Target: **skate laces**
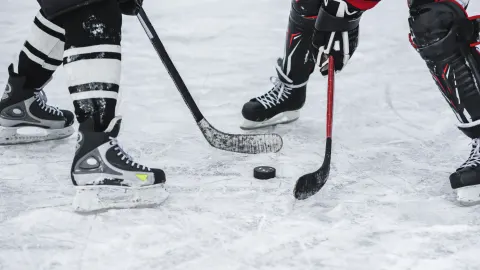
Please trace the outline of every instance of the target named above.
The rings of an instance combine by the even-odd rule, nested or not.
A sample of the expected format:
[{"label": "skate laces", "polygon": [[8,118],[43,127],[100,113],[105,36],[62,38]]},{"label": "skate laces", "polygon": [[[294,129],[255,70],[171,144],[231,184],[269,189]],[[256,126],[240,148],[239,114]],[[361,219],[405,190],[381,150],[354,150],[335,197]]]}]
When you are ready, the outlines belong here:
[{"label": "skate laces", "polygon": [[47,98],[44,91],[42,90],[41,90],[35,93],[35,99],[38,103],[40,105],[41,109],[49,113],[50,114],[61,116],[63,116],[63,113],[59,108],[51,106],[47,104]]},{"label": "skate laces", "polygon": [[469,167],[476,167],[480,165],[480,138],[475,138],[477,139],[473,139],[472,143],[472,147],[469,158],[467,160],[464,164],[461,165],[459,169],[461,169]]},{"label": "skate laces", "polygon": [[292,80],[288,78],[288,76],[284,74],[281,67],[277,64],[276,68],[279,75],[283,77],[286,82],[285,83],[281,78],[273,76],[269,78],[274,87],[265,94],[256,98],[256,100],[260,103],[267,109],[275,106],[281,103],[291,95],[291,91],[298,88],[305,86],[307,82],[297,85],[292,84],[287,82],[291,82]]},{"label": "skate laces", "polygon": [[109,137],[111,146],[115,146],[114,149],[114,150],[118,152],[117,155],[117,156],[121,157],[121,158],[122,161],[126,161],[126,164],[137,169],[148,170],[148,171],[152,170],[150,168],[133,161],[133,158],[125,152],[121,146],[120,146],[118,141],[117,138],[111,137]]}]

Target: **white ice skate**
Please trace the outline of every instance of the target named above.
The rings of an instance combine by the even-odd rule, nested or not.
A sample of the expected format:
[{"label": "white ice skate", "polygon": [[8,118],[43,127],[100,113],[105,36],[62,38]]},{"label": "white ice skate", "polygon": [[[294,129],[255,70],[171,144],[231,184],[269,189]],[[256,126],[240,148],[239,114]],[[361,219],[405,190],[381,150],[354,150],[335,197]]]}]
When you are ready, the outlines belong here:
[{"label": "white ice skate", "polygon": [[75,211],[86,212],[116,208],[148,207],[163,203],[168,197],[168,193],[163,186],[166,181],[164,170],[149,168],[134,162],[130,156],[125,153],[118,143],[117,138],[120,128],[121,118],[116,116],[110,123],[107,129],[103,132],[93,132],[93,120],[89,119],[80,124],[78,145],[71,171],[71,176],[76,189],[76,194],[73,204]]}]

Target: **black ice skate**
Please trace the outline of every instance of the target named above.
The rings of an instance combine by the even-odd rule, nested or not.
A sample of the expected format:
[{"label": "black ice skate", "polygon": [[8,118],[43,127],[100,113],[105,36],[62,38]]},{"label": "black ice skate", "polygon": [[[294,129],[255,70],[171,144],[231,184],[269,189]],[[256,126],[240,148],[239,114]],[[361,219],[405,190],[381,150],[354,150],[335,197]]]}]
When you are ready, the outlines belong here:
[{"label": "black ice skate", "polygon": [[77,149],[71,170],[71,177],[77,190],[73,205],[76,211],[85,212],[113,208],[126,208],[147,206],[160,204],[167,199],[168,194],[164,188],[166,180],[164,172],[159,169],[152,169],[134,162],[130,156],[125,153],[118,143],[117,138],[120,129],[121,117],[115,117],[104,132],[94,132],[94,124],[92,118],[80,124]]},{"label": "black ice skate", "polygon": [[466,162],[459,167],[455,173],[451,174],[450,178],[451,186],[455,191],[457,195],[457,200],[462,204],[466,205],[470,205],[480,203],[480,137],[472,140],[472,148],[469,157]]},{"label": "black ice skate", "polygon": [[306,95],[306,82],[297,85],[289,78],[285,74],[282,70],[281,65],[282,59],[278,59],[276,68],[278,77],[272,77],[271,80],[274,85],[274,87],[264,95],[252,99],[243,106],[242,114],[245,119],[243,125],[242,123],[241,128],[246,130],[293,122],[299,118],[299,110],[304,106]]},{"label": "black ice skate", "polygon": [[60,139],[71,136],[74,132],[72,125],[74,120],[74,116],[72,112],[47,105],[47,100],[43,90],[39,89],[35,91],[24,88],[26,78],[18,75],[14,74],[10,68],[10,77],[4,93],[0,101],[0,145],[29,143],[41,141]]}]

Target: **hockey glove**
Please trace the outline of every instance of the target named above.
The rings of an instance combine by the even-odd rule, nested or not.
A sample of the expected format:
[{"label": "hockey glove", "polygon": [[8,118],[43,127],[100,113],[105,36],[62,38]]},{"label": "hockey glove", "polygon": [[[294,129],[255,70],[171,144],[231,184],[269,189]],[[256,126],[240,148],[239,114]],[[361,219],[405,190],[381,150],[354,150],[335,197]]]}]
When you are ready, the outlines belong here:
[{"label": "hockey glove", "polygon": [[119,0],[119,6],[122,12],[122,14],[126,15],[133,16],[137,15],[141,8],[143,4],[143,0]]},{"label": "hockey glove", "polygon": [[330,55],[334,57],[335,61],[335,71],[341,71],[352,56],[356,49],[358,44],[359,26],[360,19],[363,12],[347,3],[342,0],[328,1],[322,5],[317,18],[312,43],[313,47],[319,51],[319,64],[322,75],[328,75],[328,60]]}]

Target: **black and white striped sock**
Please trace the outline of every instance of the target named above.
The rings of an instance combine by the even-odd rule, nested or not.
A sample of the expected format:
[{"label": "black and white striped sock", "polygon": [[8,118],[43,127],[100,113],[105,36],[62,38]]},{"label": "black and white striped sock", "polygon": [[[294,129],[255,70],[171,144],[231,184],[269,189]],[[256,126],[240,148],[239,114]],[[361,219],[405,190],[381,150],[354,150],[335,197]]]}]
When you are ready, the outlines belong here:
[{"label": "black and white striped sock", "polygon": [[117,0],[106,0],[77,9],[73,12],[56,17],[55,22],[63,26],[65,30],[65,49],[62,60],[66,74],[68,88],[72,98],[76,116],[79,124],[90,118],[94,120],[95,130],[100,132],[105,130],[115,116],[121,73],[121,39],[122,17]]},{"label": "black and white striped sock", "polygon": [[79,122],[83,122],[87,117],[94,117],[97,123],[101,126],[108,126],[109,122],[115,115],[116,102],[119,90],[121,70],[121,45],[92,45],[94,46],[70,48],[65,51],[63,63],[67,76],[68,88],[74,103],[78,120]]},{"label": "black and white striped sock", "polygon": [[33,89],[42,87],[51,77],[55,71],[62,63],[65,41],[65,30],[61,27],[48,20],[39,12],[35,17],[31,32],[16,60],[12,63],[13,67],[13,72],[22,76],[26,76],[27,78],[25,87]]}]

